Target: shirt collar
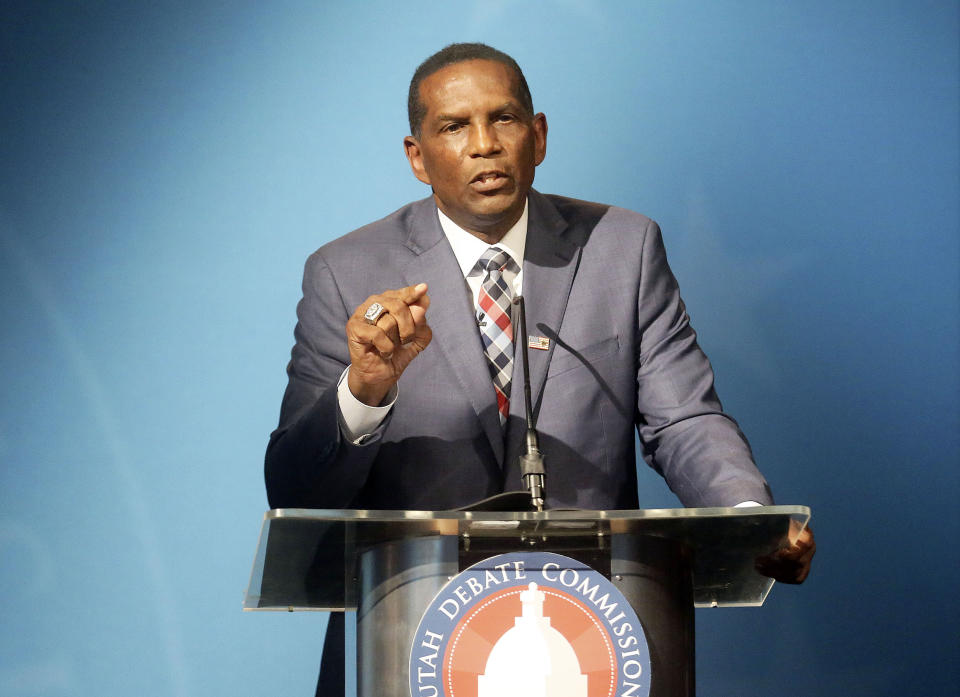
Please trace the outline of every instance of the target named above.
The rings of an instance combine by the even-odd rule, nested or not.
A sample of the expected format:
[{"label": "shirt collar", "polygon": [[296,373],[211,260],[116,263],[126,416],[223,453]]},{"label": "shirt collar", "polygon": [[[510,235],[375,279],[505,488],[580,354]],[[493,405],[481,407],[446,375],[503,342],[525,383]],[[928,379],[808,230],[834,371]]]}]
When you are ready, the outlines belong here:
[{"label": "shirt collar", "polygon": [[495,245],[489,245],[477,237],[456,224],[438,208],[437,210],[441,226],[453,250],[465,279],[482,254],[491,246],[496,246],[507,252],[521,270],[522,270],[528,224],[528,202],[525,202],[523,211],[519,219]]}]

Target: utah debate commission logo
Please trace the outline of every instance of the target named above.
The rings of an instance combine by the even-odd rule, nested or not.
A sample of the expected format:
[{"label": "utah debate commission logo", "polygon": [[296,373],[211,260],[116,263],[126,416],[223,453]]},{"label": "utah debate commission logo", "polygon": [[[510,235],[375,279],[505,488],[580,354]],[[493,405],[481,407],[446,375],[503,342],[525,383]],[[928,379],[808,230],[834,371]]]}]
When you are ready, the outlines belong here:
[{"label": "utah debate commission logo", "polygon": [[507,553],[480,562],[451,579],[432,601],[422,618],[412,644],[409,668],[411,697],[648,697],[650,689],[650,659],[645,634],[634,611],[620,591],[602,574],[571,558],[552,553]]}]

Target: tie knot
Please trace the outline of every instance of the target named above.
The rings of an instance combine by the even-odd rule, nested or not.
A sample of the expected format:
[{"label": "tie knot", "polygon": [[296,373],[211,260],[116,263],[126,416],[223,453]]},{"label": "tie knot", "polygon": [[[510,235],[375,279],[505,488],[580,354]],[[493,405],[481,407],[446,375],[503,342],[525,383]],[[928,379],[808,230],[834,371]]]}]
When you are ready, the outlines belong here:
[{"label": "tie knot", "polygon": [[508,253],[498,247],[489,247],[481,256],[477,263],[478,270],[489,273],[502,270],[513,260]]}]

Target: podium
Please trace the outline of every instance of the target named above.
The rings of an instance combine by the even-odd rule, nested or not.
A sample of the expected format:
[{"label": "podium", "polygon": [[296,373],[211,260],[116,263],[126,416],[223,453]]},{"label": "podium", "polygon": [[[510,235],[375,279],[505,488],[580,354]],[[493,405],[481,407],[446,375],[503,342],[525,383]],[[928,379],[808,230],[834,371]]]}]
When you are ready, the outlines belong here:
[{"label": "podium", "polygon": [[[528,652],[490,651],[504,619],[481,619],[483,608],[500,606],[500,616],[517,614],[514,636],[538,637],[520,630],[538,622],[559,637],[565,625],[576,668],[591,680],[591,694],[629,694],[638,697],[689,697],[694,695],[694,607],[761,606],[775,582],[756,573],[753,560],[793,541],[809,520],[810,510],[802,505],[760,507],[597,511],[553,510],[540,512],[388,511],[279,509],[266,512],[243,609],[249,611],[357,611],[357,688],[359,697],[401,697],[478,695],[475,676],[483,672],[485,656],[470,656],[468,649],[491,655],[485,667],[517,659],[529,662],[531,674],[540,669],[535,645]],[[550,607],[554,618],[532,617]],[[600,647],[583,647],[590,635]],[[610,691],[596,686],[609,679]],[[640,627],[631,627],[630,617],[638,619]],[[610,678],[602,664],[610,661]]]}]

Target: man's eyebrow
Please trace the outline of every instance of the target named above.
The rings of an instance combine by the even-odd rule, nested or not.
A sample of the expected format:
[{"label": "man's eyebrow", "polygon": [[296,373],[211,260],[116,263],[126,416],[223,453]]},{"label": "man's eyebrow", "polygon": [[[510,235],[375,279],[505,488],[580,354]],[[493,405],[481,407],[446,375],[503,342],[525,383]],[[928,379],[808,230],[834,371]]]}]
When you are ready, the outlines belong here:
[{"label": "man's eyebrow", "polygon": [[[525,110],[519,102],[513,101],[507,101],[487,111],[488,114],[498,114],[510,111],[518,111],[525,112]],[[455,113],[441,113],[435,116],[436,122],[453,121],[470,121],[470,116],[466,113],[457,114]]]}]

